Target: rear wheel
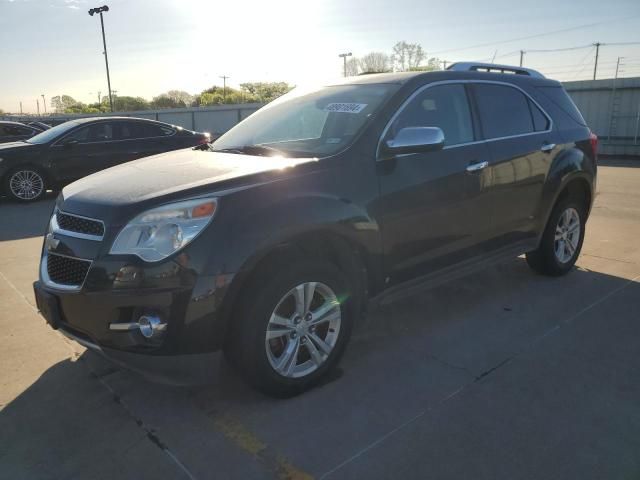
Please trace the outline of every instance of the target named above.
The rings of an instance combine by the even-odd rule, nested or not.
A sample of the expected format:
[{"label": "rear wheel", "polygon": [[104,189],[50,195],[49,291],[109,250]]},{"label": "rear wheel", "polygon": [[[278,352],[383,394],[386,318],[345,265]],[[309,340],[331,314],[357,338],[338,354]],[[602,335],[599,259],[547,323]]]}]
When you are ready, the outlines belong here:
[{"label": "rear wheel", "polygon": [[28,202],[37,200],[43,197],[46,191],[45,175],[38,169],[34,167],[26,166],[12,170],[6,175],[4,189],[7,195],[13,199],[23,202]]},{"label": "rear wheel", "polygon": [[526,258],[531,268],[540,273],[553,276],[559,276],[568,273],[574,265],[580,253],[584,238],[586,215],[584,205],[575,198],[569,198],[559,202],[554,208],[550,217],[539,246],[537,250],[527,253]]},{"label": "rear wheel", "polygon": [[231,354],[249,382],[258,389],[268,394],[278,396],[289,396],[300,393],[314,385],[337,364],[349,339],[354,315],[349,287],[345,275],[334,265],[317,261],[287,264],[288,271],[284,273],[271,269],[263,271],[245,292],[244,304],[236,318],[235,339]]}]

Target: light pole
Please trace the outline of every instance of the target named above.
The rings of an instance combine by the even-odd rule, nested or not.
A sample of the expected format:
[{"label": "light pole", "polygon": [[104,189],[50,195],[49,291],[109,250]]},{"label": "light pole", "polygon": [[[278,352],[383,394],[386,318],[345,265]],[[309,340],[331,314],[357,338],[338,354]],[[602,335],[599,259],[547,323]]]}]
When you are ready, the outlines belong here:
[{"label": "light pole", "polygon": [[226,80],[231,77],[224,75],[223,76],[218,77],[223,79],[223,103],[226,103]]},{"label": "light pole", "polygon": [[43,98],[43,104],[45,116],[47,113],[46,104],[45,95],[43,94],[41,94],[42,100]]},{"label": "light pole", "polygon": [[108,86],[109,98],[111,112],[113,112],[113,104],[111,91],[109,69],[108,59],[103,18],[103,12],[109,11],[109,7],[105,4],[104,6],[90,9],[88,12],[91,17],[98,12],[100,15],[101,26],[103,43],[106,69]]},{"label": "light pole", "polygon": [[340,56],[338,57],[343,58],[343,69],[344,77],[347,77],[347,57],[353,56],[352,55],[351,51],[346,53],[342,53],[338,55]]}]

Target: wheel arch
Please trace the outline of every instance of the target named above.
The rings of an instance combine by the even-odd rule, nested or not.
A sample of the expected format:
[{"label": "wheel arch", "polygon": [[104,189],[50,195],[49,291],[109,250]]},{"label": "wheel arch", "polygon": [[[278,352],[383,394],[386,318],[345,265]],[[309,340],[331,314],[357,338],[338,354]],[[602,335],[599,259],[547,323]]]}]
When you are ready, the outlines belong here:
[{"label": "wheel arch", "polygon": [[242,292],[249,287],[262,270],[270,268],[275,269],[282,268],[282,264],[293,259],[309,256],[326,260],[334,264],[348,277],[350,282],[354,287],[355,298],[354,305],[358,312],[364,309],[369,295],[379,289],[382,276],[376,259],[367,253],[366,247],[353,239],[329,229],[314,229],[278,241],[254,254],[245,262],[240,270],[234,277],[228,288],[219,313],[223,316],[225,325],[225,339],[232,330],[229,326],[240,302]]}]

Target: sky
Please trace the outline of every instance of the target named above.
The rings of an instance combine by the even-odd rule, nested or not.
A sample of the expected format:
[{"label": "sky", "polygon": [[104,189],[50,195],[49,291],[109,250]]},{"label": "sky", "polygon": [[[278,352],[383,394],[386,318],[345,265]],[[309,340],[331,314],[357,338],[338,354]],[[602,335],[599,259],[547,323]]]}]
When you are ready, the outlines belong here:
[{"label": "sky", "polygon": [[[107,88],[99,17],[87,15],[89,8],[107,4],[111,10],[104,15],[112,88],[119,95],[141,96],[148,99],[174,88],[195,94],[213,85],[222,85],[221,75],[229,76],[228,86],[253,81],[284,81],[297,85],[337,78],[342,72],[341,52],[351,52],[357,57],[374,50],[389,53],[398,40],[421,44],[428,55],[449,61],[475,60],[518,65],[520,48],[526,51],[523,64],[559,80],[588,79],[593,75],[594,41],[605,44],[600,49],[598,78],[613,77],[618,56],[623,56],[620,77],[640,76],[640,0],[525,0],[465,0],[444,2],[423,0],[238,0],[219,2],[203,0],[15,0],[0,0],[0,110],[19,113],[21,100],[24,112],[35,113],[37,98],[44,93],[48,109],[51,96],[67,94],[82,102],[96,102],[99,90],[105,96]],[[586,46],[575,50],[540,52],[533,51]],[[637,45],[605,45],[637,41]]]}]

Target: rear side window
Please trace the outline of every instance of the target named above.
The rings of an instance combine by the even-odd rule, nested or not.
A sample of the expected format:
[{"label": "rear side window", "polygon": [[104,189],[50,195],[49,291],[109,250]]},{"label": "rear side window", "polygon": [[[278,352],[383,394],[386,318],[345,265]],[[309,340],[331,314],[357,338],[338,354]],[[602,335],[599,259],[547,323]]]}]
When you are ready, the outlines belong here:
[{"label": "rear side window", "polygon": [[587,124],[579,110],[571,98],[561,86],[555,87],[538,87],[538,91],[542,93],[553,103],[567,114],[575,121],[581,125],[586,126]]},{"label": "rear side window", "polygon": [[515,88],[501,85],[485,84],[475,84],[474,88],[483,130],[486,139],[505,137],[535,132],[534,123],[529,100],[522,92]]},{"label": "rear side window", "polygon": [[162,125],[158,125],[151,123],[136,121],[126,121],[117,123],[117,138],[121,140],[127,140],[151,138],[156,137],[169,136],[174,133],[174,129]]},{"label": "rear side window", "polygon": [[389,134],[389,138],[394,138],[401,128],[412,127],[440,127],[445,135],[445,145],[450,146],[474,141],[473,127],[470,110],[464,85],[458,84],[451,84],[426,88],[410,101],[392,123]]}]

